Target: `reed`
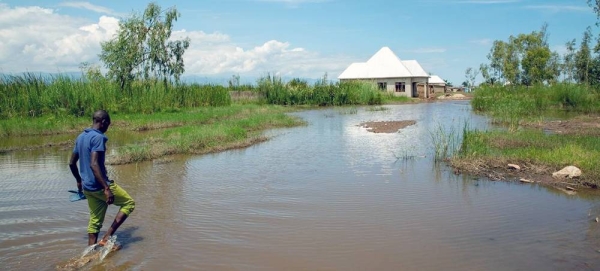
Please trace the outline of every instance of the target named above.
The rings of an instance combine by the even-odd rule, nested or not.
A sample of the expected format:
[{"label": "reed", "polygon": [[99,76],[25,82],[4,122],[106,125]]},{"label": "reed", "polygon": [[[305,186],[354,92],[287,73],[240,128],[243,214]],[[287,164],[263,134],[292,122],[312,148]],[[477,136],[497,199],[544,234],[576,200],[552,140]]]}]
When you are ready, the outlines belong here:
[{"label": "reed", "polygon": [[7,75],[0,77],[0,119],[5,119],[17,117],[38,117],[52,115],[89,116],[94,111],[101,108],[113,113],[148,113],[176,111],[185,108],[204,106],[223,106],[231,104],[231,99],[226,87],[214,85],[184,84],[176,85],[153,81],[138,81],[133,83],[129,89],[122,90],[114,83],[102,77],[88,78],[75,78],[61,75],[55,76],[43,76],[30,73],[18,76]]},{"label": "reed", "polygon": [[358,114],[358,108],[353,106],[349,107],[343,107],[337,110],[338,111],[340,115],[353,115]]},{"label": "reed", "polygon": [[373,112],[382,111],[386,111],[390,109],[390,108],[382,106],[378,106],[374,107],[369,107],[365,110]]},{"label": "reed", "polygon": [[592,89],[581,85],[561,83],[550,86],[532,86],[528,87],[524,86],[484,86],[476,90],[471,103],[472,107],[475,111],[487,113],[492,117],[494,122],[508,124],[512,131],[517,128],[522,120],[529,120],[540,117],[549,112],[558,110],[581,113],[600,113],[600,96]]},{"label": "reed", "polygon": [[382,101],[385,103],[410,103],[415,101],[415,99],[414,98],[410,98],[406,96],[397,96],[393,94],[395,93],[389,92],[384,92],[382,96]]},{"label": "reed", "polygon": [[257,88],[264,98],[266,103],[270,104],[287,105],[335,106],[350,105],[373,105],[382,104],[383,94],[378,90],[372,84],[358,81],[340,82],[335,83],[328,81],[326,75],[311,86],[305,80],[297,79],[293,79],[288,82],[284,82],[281,77],[268,74],[258,80]]},{"label": "reed", "polygon": [[244,85],[232,84],[228,87],[218,85],[184,84],[173,84],[154,80],[136,81],[123,90],[115,83],[100,75],[90,74],[78,78],[61,75],[50,76],[29,73],[21,75],[5,75],[0,77],[0,119],[36,117],[52,115],[65,116],[89,116],[94,111],[100,108],[105,109],[112,113],[121,113],[132,114],[139,113],[176,112],[186,108],[192,108],[206,106],[226,106],[232,103],[231,92],[235,93],[237,103],[262,103],[284,105],[333,106],[354,105],[381,105],[384,101],[403,102],[411,101],[406,97],[397,97],[392,94],[380,92],[372,83],[357,81],[331,82],[326,75],[312,85],[305,80],[296,78],[284,83],[281,77],[268,74],[258,80],[256,85]]},{"label": "reed", "polygon": [[469,123],[466,121],[462,121],[462,129],[459,128],[460,126],[453,125],[453,124],[445,126],[440,123],[439,122],[434,130],[430,130],[429,132],[434,152],[434,162],[438,162],[447,161],[457,154],[461,148],[461,144],[465,144],[463,140],[463,135],[467,133],[470,129]]}]

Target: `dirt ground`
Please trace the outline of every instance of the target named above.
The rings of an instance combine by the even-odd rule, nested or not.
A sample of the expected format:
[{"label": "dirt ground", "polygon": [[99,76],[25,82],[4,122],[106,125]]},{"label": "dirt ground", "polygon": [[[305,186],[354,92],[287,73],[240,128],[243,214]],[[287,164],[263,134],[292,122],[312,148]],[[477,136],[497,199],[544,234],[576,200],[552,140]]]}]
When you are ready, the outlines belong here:
[{"label": "dirt ground", "polygon": [[595,135],[600,136],[600,116],[584,115],[567,120],[545,121],[547,122],[526,123],[522,125],[526,126],[526,127],[543,129],[545,131],[557,134],[568,134],[591,135]]},{"label": "dirt ground", "polygon": [[442,100],[461,100],[470,99],[473,97],[460,93],[445,93],[445,94],[437,96],[436,100],[437,99]]},{"label": "dirt ground", "polygon": [[[545,167],[547,166],[533,164],[528,161],[510,161],[502,159],[488,160],[456,160],[449,161],[456,173],[466,173],[477,176],[483,176],[495,181],[511,181],[539,183],[553,186],[567,193],[574,193],[574,188],[598,188],[597,185],[584,178],[564,179],[556,179],[552,177],[552,173],[561,169]],[[556,121],[550,121],[522,124],[523,126],[531,128],[541,129],[549,133],[562,134],[591,135],[600,136],[600,116],[590,116],[586,115],[576,117],[568,120]],[[510,142],[496,142],[499,144],[510,144]],[[508,165],[513,164],[518,165],[518,168]]]},{"label": "dirt ground", "polygon": [[[539,183],[551,185],[566,186],[566,185],[577,186],[583,185],[578,180],[564,179],[560,180],[552,178],[552,173],[557,170],[544,166],[538,165],[525,161],[511,161],[503,159],[485,160],[466,159],[468,160],[451,160],[450,163],[456,174],[465,173],[476,176],[485,177],[493,181],[515,181],[533,183]],[[517,165],[517,168],[508,165]]]},{"label": "dirt ground", "polygon": [[361,123],[360,126],[365,128],[369,131],[375,133],[395,133],[404,128],[408,126],[416,124],[416,121],[412,120],[403,120],[401,121],[383,121],[377,122],[377,121]]}]

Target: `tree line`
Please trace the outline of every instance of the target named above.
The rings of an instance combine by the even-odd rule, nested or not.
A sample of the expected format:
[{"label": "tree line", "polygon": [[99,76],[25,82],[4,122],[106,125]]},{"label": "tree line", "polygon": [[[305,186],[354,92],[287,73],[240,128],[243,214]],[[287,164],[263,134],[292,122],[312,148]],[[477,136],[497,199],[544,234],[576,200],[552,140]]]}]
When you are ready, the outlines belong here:
[{"label": "tree line", "polygon": [[[129,90],[132,83],[138,80],[145,82],[162,82],[166,88],[174,80],[177,84],[185,70],[183,56],[190,43],[190,39],[186,37],[181,40],[171,40],[173,23],[179,18],[180,14],[175,7],[164,9],[152,1],[146,8],[142,14],[133,14],[130,18],[119,21],[119,29],[116,35],[111,40],[101,43],[102,50],[98,57],[108,71],[106,77],[117,83],[122,90]],[[95,78],[103,76],[98,68],[84,63],[83,67],[89,77]]]},{"label": "tree line", "polygon": [[[489,63],[480,64],[479,69],[468,68],[465,73],[467,79],[464,84],[474,86],[474,78],[481,73],[483,84],[490,85],[503,84],[531,86],[541,84],[553,84],[559,82],[576,83],[600,89],[600,37],[594,39],[591,26],[587,27],[580,41],[574,39],[569,41],[565,44],[566,52],[562,55],[550,49],[548,42],[548,25],[544,24],[541,29],[527,34],[511,35],[506,41],[500,40],[495,40],[487,56]],[[593,10],[597,17],[596,26],[600,26],[600,0],[588,0],[588,4]]]}]

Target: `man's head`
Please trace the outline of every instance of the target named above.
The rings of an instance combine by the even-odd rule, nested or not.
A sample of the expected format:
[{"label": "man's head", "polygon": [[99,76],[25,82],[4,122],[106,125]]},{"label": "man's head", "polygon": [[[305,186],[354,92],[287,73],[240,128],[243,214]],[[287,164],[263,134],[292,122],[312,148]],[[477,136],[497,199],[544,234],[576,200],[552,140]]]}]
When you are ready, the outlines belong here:
[{"label": "man's head", "polygon": [[111,123],[110,117],[108,113],[104,110],[99,110],[93,113],[93,128],[98,130],[104,133],[107,131]]}]

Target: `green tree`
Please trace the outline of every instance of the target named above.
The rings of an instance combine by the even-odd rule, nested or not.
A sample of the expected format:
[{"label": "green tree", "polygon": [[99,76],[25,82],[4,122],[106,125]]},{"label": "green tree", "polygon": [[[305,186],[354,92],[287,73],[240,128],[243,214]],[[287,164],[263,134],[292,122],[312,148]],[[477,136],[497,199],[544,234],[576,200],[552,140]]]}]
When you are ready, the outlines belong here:
[{"label": "green tree", "polygon": [[534,31],[528,34],[520,34],[516,37],[511,35],[507,42],[501,41],[495,41],[488,55],[491,64],[480,66],[480,70],[483,74],[486,83],[493,83],[499,80],[513,84],[523,84],[527,85],[545,83],[551,83],[557,81],[560,74],[560,57],[557,53],[550,50],[547,40],[547,26],[545,23],[539,31]]},{"label": "green tree", "polygon": [[515,42],[521,56],[522,75],[521,76],[522,83],[526,85],[537,84],[553,81],[555,80],[555,73],[553,70],[553,58],[555,57],[549,47],[547,40],[547,24],[543,24],[541,31],[535,31],[529,34],[519,34]]},{"label": "green tree", "polygon": [[231,90],[234,90],[239,88],[240,84],[240,78],[239,74],[235,74],[231,76],[231,77],[228,81],[228,85]]},{"label": "green tree", "polygon": [[592,8],[594,12],[597,16],[598,21],[597,21],[596,25],[600,25],[600,0],[587,0],[588,5]]},{"label": "green tree", "polygon": [[479,70],[484,80],[484,83],[490,85],[494,85],[498,80],[496,76],[492,75],[493,74],[489,71],[491,70],[490,65],[486,64],[480,64],[480,66]]},{"label": "green tree", "polygon": [[479,70],[468,67],[465,72],[466,81],[470,90],[472,91],[475,85],[475,81],[479,73]]},{"label": "green tree", "polygon": [[585,84],[589,84],[589,74],[591,66],[592,60],[590,45],[592,34],[589,26],[584,33],[579,49],[576,53],[574,57],[575,77],[576,82]]},{"label": "green tree", "polygon": [[[594,48],[594,52],[597,55],[589,62],[587,78],[588,80],[588,84],[596,87],[597,91],[600,84],[600,39],[598,37],[596,45]],[[587,0],[588,4],[593,10],[597,17],[596,26],[600,26],[600,0]],[[589,32],[589,27],[588,30]]]},{"label": "green tree", "polygon": [[184,71],[183,55],[190,44],[189,37],[182,40],[170,40],[173,23],[180,15],[175,8],[163,9],[155,3],[150,3],[141,16],[136,14],[128,19],[119,22],[119,30],[117,34],[112,40],[102,43],[102,53],[98,56],[108,70],[107,76],[119,83],[123,90],[135,79],[151,79],[162,80],[166,84],[172,77],[178,82]]},{"label": "green tree", "polygon": [[[516,54],[516,51],[512,42],[507,42],[495,40],[489,54],[487,56],[490,61],[489,65],[490,69],[489,77],[497,78],[505,81],[512,82],[516,82],[518,73],[517,72],[519,68],[518,58]],[[514,39],[511,35],[510,39]]]},{"label": "green tree", "polygon": [[576,40],[574,39],[571,41],[567,42],[565,46],[566,48],[566,52],[563,57],[563,63],[562,70],[564,77],[564,81],[569,82],[573,82],[575,78],[575,56],[576,50],[575,46],[576,44]]},{"label": "green tree", "polygon": [[560,54],[557,52],[552,52],[549,60],[547,64],[547,72],[546,77],[547,75],[546,81],[549,83],[555,83],[559,81],[561,72],[562,63]]}]

